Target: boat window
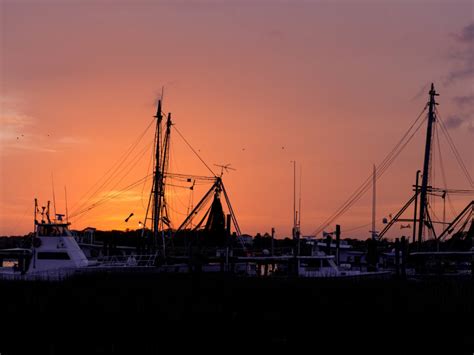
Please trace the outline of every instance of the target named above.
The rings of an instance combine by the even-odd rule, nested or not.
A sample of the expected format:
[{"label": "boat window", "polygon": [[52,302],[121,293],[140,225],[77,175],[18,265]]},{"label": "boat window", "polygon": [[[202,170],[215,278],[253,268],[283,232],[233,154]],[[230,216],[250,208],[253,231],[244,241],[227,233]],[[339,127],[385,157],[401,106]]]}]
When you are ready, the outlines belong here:
[{"label": "boat window", "polygon": [[70,258],[68,254],[64,252],[38,252],[37,257],[42,260],[70,260]]},{"label": "boat window", "polygon": [[39,225],[37,228],[38,236],[68,236],[67,230],[64,226],[46,225]]}]

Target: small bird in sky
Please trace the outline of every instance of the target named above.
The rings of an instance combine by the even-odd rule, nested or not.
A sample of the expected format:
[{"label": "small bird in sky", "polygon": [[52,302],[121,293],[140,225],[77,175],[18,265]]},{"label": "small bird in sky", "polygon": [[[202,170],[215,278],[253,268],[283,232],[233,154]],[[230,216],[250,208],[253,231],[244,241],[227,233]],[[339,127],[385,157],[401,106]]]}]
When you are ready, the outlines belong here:
[{"label": "small bird in sky", "polygon": [[133,212],[131,213],[130,214],[125,220],[125,222],[129,222],[127,221],[135,214]]}]

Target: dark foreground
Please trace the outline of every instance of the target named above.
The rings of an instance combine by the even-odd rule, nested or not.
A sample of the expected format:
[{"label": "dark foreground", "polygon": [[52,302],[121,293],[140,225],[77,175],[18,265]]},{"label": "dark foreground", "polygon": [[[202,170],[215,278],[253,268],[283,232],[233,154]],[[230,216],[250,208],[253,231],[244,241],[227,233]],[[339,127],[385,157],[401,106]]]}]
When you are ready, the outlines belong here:
[{"label": "dark foreground", "polygon": [[473,283],[471,279],[431,279],[419,281],[385,280],[242,279],[216,275],[184,275],[128,274],[108,274],[86,275],[60,283],[30,282],[0,282],[1,321],[0,350],[1,355],[21,353],[36,354],[84,354],[103,353],[156,354],[170,351],[179,353],[185,350],[197,352],[212,350],[224,353],[233,350],[243,350],[250,354],[253,348],[273,348],[288,349],[293,353],[327,354],[332,353],[419,353],[474,354],[474,305]]}]

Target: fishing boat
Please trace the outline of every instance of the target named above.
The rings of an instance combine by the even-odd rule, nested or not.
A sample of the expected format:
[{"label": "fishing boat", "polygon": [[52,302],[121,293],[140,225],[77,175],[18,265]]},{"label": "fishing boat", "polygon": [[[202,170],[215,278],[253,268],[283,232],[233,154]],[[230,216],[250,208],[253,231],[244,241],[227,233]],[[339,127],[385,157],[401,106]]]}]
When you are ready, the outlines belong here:
[{"label": "fishing boat", "polygon": [[[34,224],[35,228],[34,232],[29,240],[31,247],[4,249],[0,250],[0,279],[23,279],[32,280],[43,279],[52,280],[63,279],[71,275],[78,269],[85,268],[92,265],[83,252],[69,229],[69,223],[64,220],[64,215],[60,214],[56,214],[54,219],[50,219],[49,204],[40,211],[38,208],[37,200],[35,198],[35,219]],[[41,216],[41,221],[37,220],[38,212]]]}]

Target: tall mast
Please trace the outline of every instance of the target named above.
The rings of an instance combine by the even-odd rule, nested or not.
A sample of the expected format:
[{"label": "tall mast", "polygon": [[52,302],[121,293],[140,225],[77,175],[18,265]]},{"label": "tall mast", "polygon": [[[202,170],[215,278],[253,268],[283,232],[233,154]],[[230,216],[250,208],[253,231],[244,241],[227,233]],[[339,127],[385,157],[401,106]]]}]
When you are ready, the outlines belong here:
[{"label": "tall mast", "polygon": [[371,233],[374,240],[377,238],[376,225],[376,168],[374,164],[373,166],[373,185],[372,204],[372,229]]},{"label": "tall mast", "polygon": [[302,182],[302,166],[300,163],[300,168],[299,185],[299,197],[298,214],[298,231],[300,231],[301,227],[301,200]]},{"label": "tall mast", "polygon": [[433,131],[433,124],[435,121],[435,116],[434,111],[436,103],[435,100],[435,96],[440,96],[436,92],[434,88],[434,84],[432,82],[429,94],[430,98],[429,105],[428,121],[425,150],[421,190],[420,197],[420,204],[418,232],[418,239],[419,247],[421,246],[425,215],[427,207],[427,191],[429,175],[430,160],[431,154],[431,143]]},{"label": "tall mast", "polygon": [[293,163],[293,219],[292,236],[293,240],[296,240],[297,217],[296,206],[296,161],[292,160],[291,163]]},{"label": "tall mast", "polygon": [[156,246],[159,236],[159,224],[161,208],[160,203],[160,196],[161,174],[160,148],[161,142],[161,128],[162,116],[161,99],[158,102],[157,114],[153,117],[157,118],[155,138],[155,145],[156,149],[155,154],[155,168],[154,173],[153,200],[152,219],[153,227],[153,245]]},{"label": "tall mast", "polygon": [[[168,167],[169,157],[170,133],[171,128],[172,124],[171,117],[171,113],[168,113],[166,128],[164,139],[162,156],[161,161],[161,171],[160,176],[161,178],[159,188],[159,201],[158,199],[159,206],[159,210],[162,211],[163,216],[159,215],[165,223],[169,226],[165,196],[165,191],[164,193],[166,175]],[[162,232],[162,239],[163,257],[165,254],[165,249],[164,232]]]}]

